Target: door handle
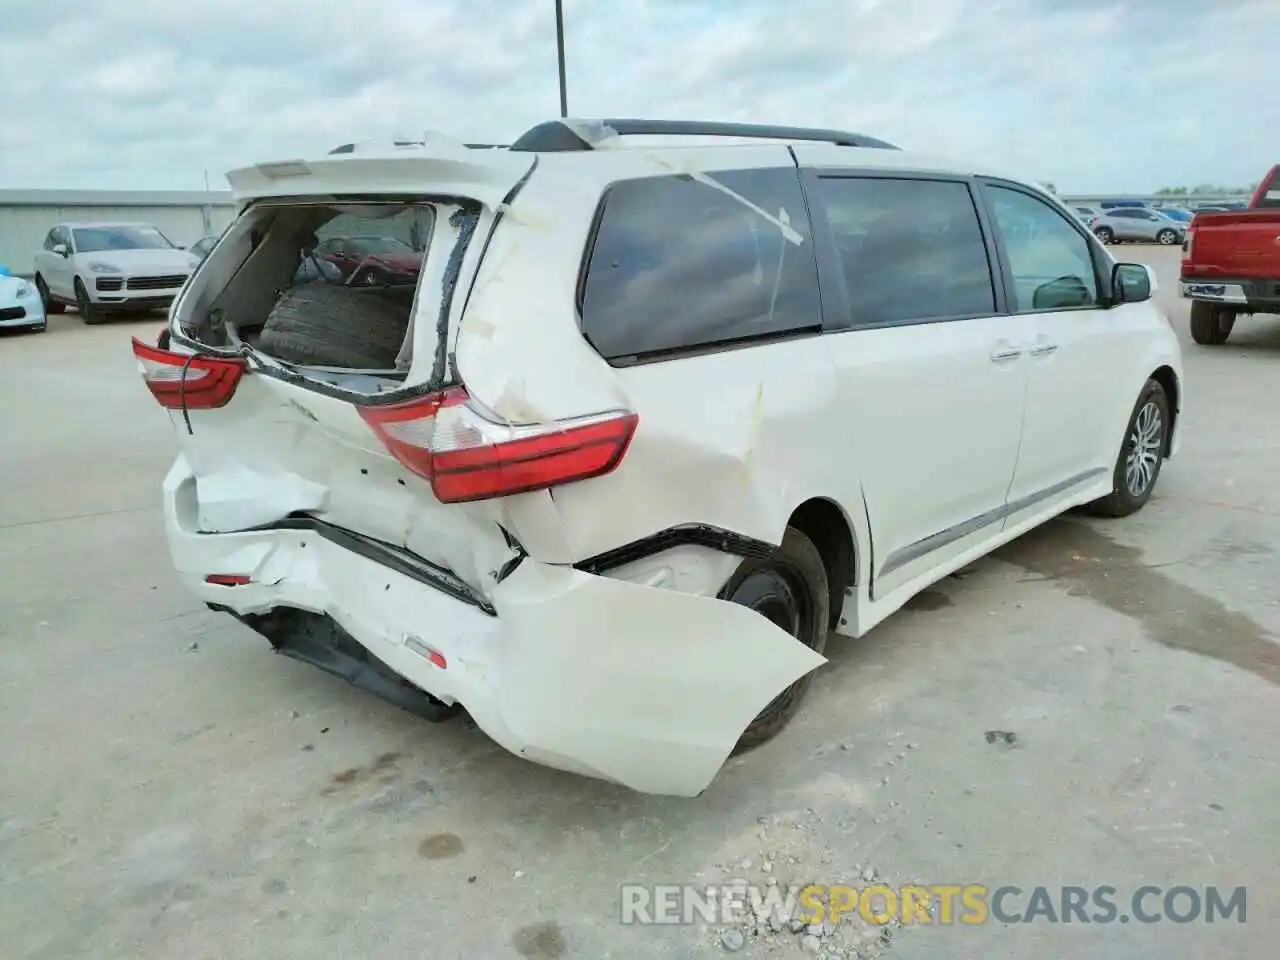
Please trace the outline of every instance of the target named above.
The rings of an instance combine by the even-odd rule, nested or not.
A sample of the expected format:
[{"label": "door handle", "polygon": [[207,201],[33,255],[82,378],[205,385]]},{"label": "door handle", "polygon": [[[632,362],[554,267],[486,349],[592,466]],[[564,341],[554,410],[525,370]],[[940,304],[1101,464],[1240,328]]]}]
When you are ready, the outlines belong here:
[{"label": "door handle", "polygon": [[1029,351],[1030,356],[1035,357],[1041,357],[1050,355],[1057,351],[1059,345],[1051,343],[1040,343],[1031,347]]},{"label": "door handle", "polygon": [[994,363],[1002,363],[1014,360],[1020,357],[1024,353],[1022,349],[1014,347],[996,349],[991,353],[990,358]]}]

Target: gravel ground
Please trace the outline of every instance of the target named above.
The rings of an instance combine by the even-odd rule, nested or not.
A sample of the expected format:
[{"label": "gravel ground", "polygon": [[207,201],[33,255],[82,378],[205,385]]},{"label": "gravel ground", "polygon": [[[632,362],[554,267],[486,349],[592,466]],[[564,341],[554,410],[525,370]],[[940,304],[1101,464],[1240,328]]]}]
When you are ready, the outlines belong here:
[{"label": "gravel ground", "polygon": [[[1188,341],[1186,305],[1176,299],[1177,250],[1126,246],[1125,254],[1157,265],[1165,281],[1159,297],[1186,342],[1188,397],[1183,450],[1142,515],[1105,525],[1072,517],[1039,530],[930,590],[865,638],[836,645],[799,718],[778,740],[729,764],[708,793],[693,801],[646,797],[530,765],[503,752],[465,722],[429,726],[314,669],[270,654],[257,635],[193,602],[172,578],[163,538],[157,488],[173,452],[169,424],[137,379],[127,338],[159,329],[159,316],[85,328],[73,314],[53,319],[49,334],[0,337],[0,378],[9,411],[0,433],[0,931],[6,958],[493,958],[890,957],[902,960],[1271,957],[1280,916],[1280,747],[1280,590],[1280,428],[1274,422],[1280,319],[1241,320],[1227,347],[1199,348]],[[622,925],[621,884],[727,884],[738,878],[767,888],[852,882],[1115,886],[1121,901],[1140,884],[1248,886],[1247,923],[868,925],[857,919],[811,930],[768,912],[729,924]]]}]

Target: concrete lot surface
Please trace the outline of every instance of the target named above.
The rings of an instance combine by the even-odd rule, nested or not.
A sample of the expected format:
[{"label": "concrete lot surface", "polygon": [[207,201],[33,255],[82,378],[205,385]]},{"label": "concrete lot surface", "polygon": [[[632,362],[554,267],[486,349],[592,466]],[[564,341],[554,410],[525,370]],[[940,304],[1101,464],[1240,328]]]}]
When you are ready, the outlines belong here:
[{"label": "concrete lot surface", "polygon": [[[128,337],[154,337],[160,316],[86,328],[74,314],[53,318],[48,334],[0,337],[0,562],[0,954],[7,958],[191,958],[674,958],[719,956],[743,934],[742,957],[1036,958],[1273,958],[1280,925],[1280,416],[1280,320],[1240,320],[1228,346],[1208,349],[1189,343],[1186,306],[1175,295],[1178,250],[1121,246],[1120,255],[1157,264],[1165,283],[1158,296],[1186,342],[1185,442],[1146,510],[1125,521],[1060,520],[935,587],[861,641],[837,643],[800,716],[777,741],[732,762],[696,801],[653,798],[537,767],[506,754],[463,720],[433,727],[312,668],[274,655],[254,633],[192,601],[170,574],[157,489],[174,451],[170,424],[138,380]],[[1114,885],[1121,906],[1139,885],[1247,887],[1247,922],[916,925],[879,932],[850,922],[813,941],[750,926],[621,926],[620,884],[717,883],[738,875],[756,882],[980,883],[1024,888]]]}]

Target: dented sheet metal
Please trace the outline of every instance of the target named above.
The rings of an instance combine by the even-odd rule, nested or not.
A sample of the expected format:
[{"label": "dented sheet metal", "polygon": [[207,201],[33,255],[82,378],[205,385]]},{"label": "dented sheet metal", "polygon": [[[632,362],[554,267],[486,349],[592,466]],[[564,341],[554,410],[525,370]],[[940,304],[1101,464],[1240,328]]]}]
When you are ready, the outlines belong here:
[{"label": "dented sheet metal", "polygon": [[495,591],[494,602],[509,628],[504,646],[502,718],[515,736],[548,754],[568,757],[619,783],[647,793],[695,796],[709,785],[750,720],[787,686],[827,661],[754,611],[727,602],[593,576],[567,568],[527,563]]},{"label": "dented sheet metal", "polygon": [[[760,615],[732,603],[526,560],[490,591],[496,617],[304,530],[274,528],[213,537],[200,534],[188,507],[194,475],[181,457],[165,481],[168,541],[179,574],[197,596],[245,615],[286,607],[326,614],[390,668],[446,703],[462,703],[483,730],[508,750],[541,764],[613,781],[642,792],[689,797],[707,789],[749,721],[785,687],[826,661]],[[252,576],[250,585],[228,589],[204,583],[206,572],[225,570]],[[423,650],[436,650],[448,665],[444,669],[426,659]]]}]

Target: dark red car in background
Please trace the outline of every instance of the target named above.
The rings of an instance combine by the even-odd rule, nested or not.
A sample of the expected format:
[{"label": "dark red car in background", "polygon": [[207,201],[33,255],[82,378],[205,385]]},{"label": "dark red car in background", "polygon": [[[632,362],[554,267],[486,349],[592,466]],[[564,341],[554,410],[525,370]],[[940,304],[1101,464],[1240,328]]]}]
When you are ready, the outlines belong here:
[{"label": "dark red car in background", "polygon": [[356,285],[371,285],[416,283],[424,254],[398,238],[383,236],[355,236],[326,239],[316,246],[315,255],[333,264],[340,272],[342,281]]}]

